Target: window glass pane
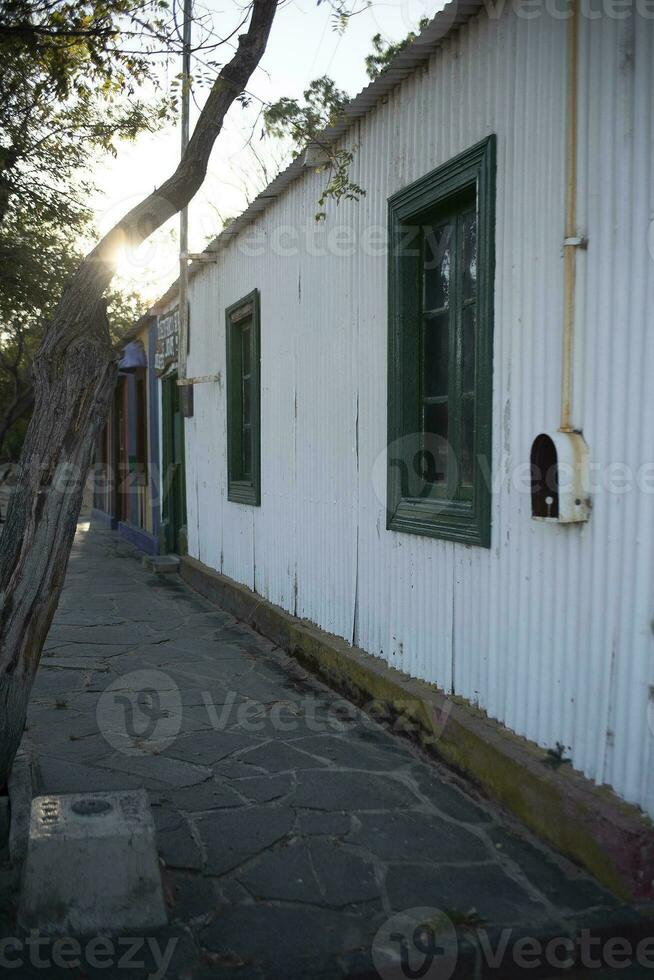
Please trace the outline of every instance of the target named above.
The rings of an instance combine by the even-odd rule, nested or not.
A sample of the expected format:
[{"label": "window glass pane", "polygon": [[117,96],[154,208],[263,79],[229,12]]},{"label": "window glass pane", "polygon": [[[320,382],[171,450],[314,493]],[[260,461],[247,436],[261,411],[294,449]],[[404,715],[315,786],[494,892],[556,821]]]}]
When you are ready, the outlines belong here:
[{"label": "window glass pane", "polygon": [[424,436],[423,471],[425,482],[434,483],[444,483],[447,477],[448,435],[448,405],[446,401],[438,404],[429,404],[424,406]]},{"label": "window glass pane", "polygon": [[462,393],[469,393],[474,391],[475,379],[475,341],[476,309],[474,305],[463,308],[461,319],[461,327],[462,331],[461,346],[463,367],[462,380]]},{"label": "window glass pane", "polygon": [[251,358],[250,354],[251,338],[250,322],[248,320],[241,328],[241,370],[243,376],[249,376],[251,368]]},{"label": "window glass pane", "polygon": [[259,428],[260,419],[259,322],[259,295],[256,289],[239,301],[226,309],[227,396],[228,476],[227,497],[231,502],[260,506],[260,451]]},{"label": "window glass pane", "polygon": [[474,438],[474,396],[465,396],[462,401],[460,457],[459,463],[460,469],[460,478],[462,486],[472,486],[473,482]]},{"label": "window glass pane", "polygon": [[251,364],[251,320],[246,320],[240,328],[241,346],[241,440],[242,480],[251,480],[252,442],[251,417],[251,397],[252,387]]},{"label": "window glass pane", "polygon": [[424,397],[447,395],[448,391],[449,322],[449,315],[445,313],[433,318],[425,319],[423,329],[423,393]]},{"label": "window glass pane", "polygon": [[242,469],[243,467],[242,477],[245,481],[251,479],[252,444],[251,430],[251,426],[244,426],[242,432]]},{"label": "window glass pane", "polygon": [[242,385],[242,425],[249,425],[251,421],[251,378],[244,378]]},{"label": "window glass pane", "polygon": [[445,309],[449,307],[451,263],[451,249],[452,225],[447,224],[435,227],[425,227],[424,232],[424,310]]},{"label": "window glass pane", "polygon": [[477,227],[476,216],[475,212],[470,212],[462,218],[463,252],[463,300],[476,298],[477,272]]}]

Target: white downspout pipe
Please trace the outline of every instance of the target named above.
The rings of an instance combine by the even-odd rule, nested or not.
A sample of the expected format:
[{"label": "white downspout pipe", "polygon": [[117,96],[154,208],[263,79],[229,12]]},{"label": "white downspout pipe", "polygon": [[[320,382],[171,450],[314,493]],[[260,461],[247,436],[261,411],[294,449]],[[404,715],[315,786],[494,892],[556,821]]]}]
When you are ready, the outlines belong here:
[{"label": "white downspout pipe", "polygon": [[[556,467],[556,486],[542,487],[542,476],[532,488],[532,519],[571,525],[586,522],[590,517],[589,451],[581,433],[572,423],[573,367],[575,312],[576,249],[586,247],[586,242],[577,233],[577,135],[578,55],[579,0],[568,0],[565,112],[565,211],[563,253],[563,312],[561,366],[560,421],[557,432],[541,433],[532,444],[531,463],[537,467],[545,465],[541,455],[543,445],[547,447],[547,465]],[[548,489],[550,495],[543,500],[551,507],[555,499],[557,504],[554,518],[542,513],[542,496]],[[565,468],[566,478],[563,484],[559,484],[559,477]]]},{"label": "white downspout pipe", "polygon": [[565,147],[565,220],[563,250],[564,264],[564,295],[560,421],[559,432],[575,432],[571,422],[572,386],[572,372],[574,345],[576,250],[585,244],[577,234],[576,195],[577,171],[577,98],[578,76],[578,0],[569,0],[570,15],[567,21],[567,69],[566,92]]}]

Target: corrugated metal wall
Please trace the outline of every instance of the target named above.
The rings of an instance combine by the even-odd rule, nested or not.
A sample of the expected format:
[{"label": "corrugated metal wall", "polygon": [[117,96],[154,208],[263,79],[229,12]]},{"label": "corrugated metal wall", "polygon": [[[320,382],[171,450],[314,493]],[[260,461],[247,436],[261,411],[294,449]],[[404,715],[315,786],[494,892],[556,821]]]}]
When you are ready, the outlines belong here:
[{"label": "corrugated metal wall", "polygon": [[[333,208],[324,227],[313,218],[323,177],[308,172],[191,284],[191,374],[225,371],[224,308],[257,286],[261,291],[262,435],[262,504],[255,508],[226,502],[224,382],[196,386],[194,418],[187,422],[189,553],[284,607],[357,644],[409,673],[466,697],[513,730],[543,745],[570,744],[575,767],[654,813],[654,758],[647,721],[649,688],[654,682],[652,630],[654,495],[636,490],[621,494],[605,490],[608,466],[651,461],[654,408],[651,314],[654,288],[647,233],[654,210],[654,135],[651,118],[654,77],[654,24],[603,18],[581,20],[579,189],[580,231],[589,237],[588,250],[579,254],[573,422],[582,428],[600,474],[588,525],[564,527],[532,522],[524,483],[533,436],[558,425],[562,296],[565,22],[548,16],[523,20],[508,10],[497,20],[481,14],[447,40],[425,69],[418,71],[353,129],[349,141],[357,148],[353,175],[368,191],[362,202]],[[385,531],[385,489],[387,302],[386,261],[378,246],[389,195],[493,132],[498,145],[493,424],[494,489],[491,550]]]}]

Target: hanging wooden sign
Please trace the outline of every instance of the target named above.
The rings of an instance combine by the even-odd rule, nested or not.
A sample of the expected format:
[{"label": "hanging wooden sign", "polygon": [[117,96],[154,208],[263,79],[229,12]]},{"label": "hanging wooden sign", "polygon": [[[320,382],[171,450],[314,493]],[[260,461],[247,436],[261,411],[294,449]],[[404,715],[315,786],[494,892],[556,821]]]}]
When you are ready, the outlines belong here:
[{"label": "hanging wooden sign", "polygon": [[179,308],[175,309],[158,317],[155,350],[155,370],[158,375],[164,373],[170,365],[176,363],[178,359],[179,329]]}]

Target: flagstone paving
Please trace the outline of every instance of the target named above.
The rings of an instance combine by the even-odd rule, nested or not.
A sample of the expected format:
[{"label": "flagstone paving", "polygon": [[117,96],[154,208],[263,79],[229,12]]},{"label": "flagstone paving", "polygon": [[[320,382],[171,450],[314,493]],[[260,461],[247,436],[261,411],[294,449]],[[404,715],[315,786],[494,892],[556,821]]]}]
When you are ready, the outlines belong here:
[{"label": "flagstone paving", "polygon": [[[187,588],[177,576],[155,576],[142,567],[138,553],[110,532],[79,526],[61,603],[51,629],[31,702],[28,729],[38,759],[43,792],[62,793],[146,787],[153,808],[171,925],[156,935],[159,941],[178,940],[164,976],[186,980],[327,978],[377,976],[372,960],[373,937],[394,912],[422,905],[445,911],[460,932],[463,954],[457,972],[426,973],[439,979],[481,976],[484,929],[490,943],[504,926],[522,935],[572,936],[584,922],[630,922],[633,915],[593,880],[521,832],[514,823],[446,770],[339,698],[270,643]],[[143,977],[154,972],[151,959],[143,965],[105,970],[85,965],[79,977]]]}]

